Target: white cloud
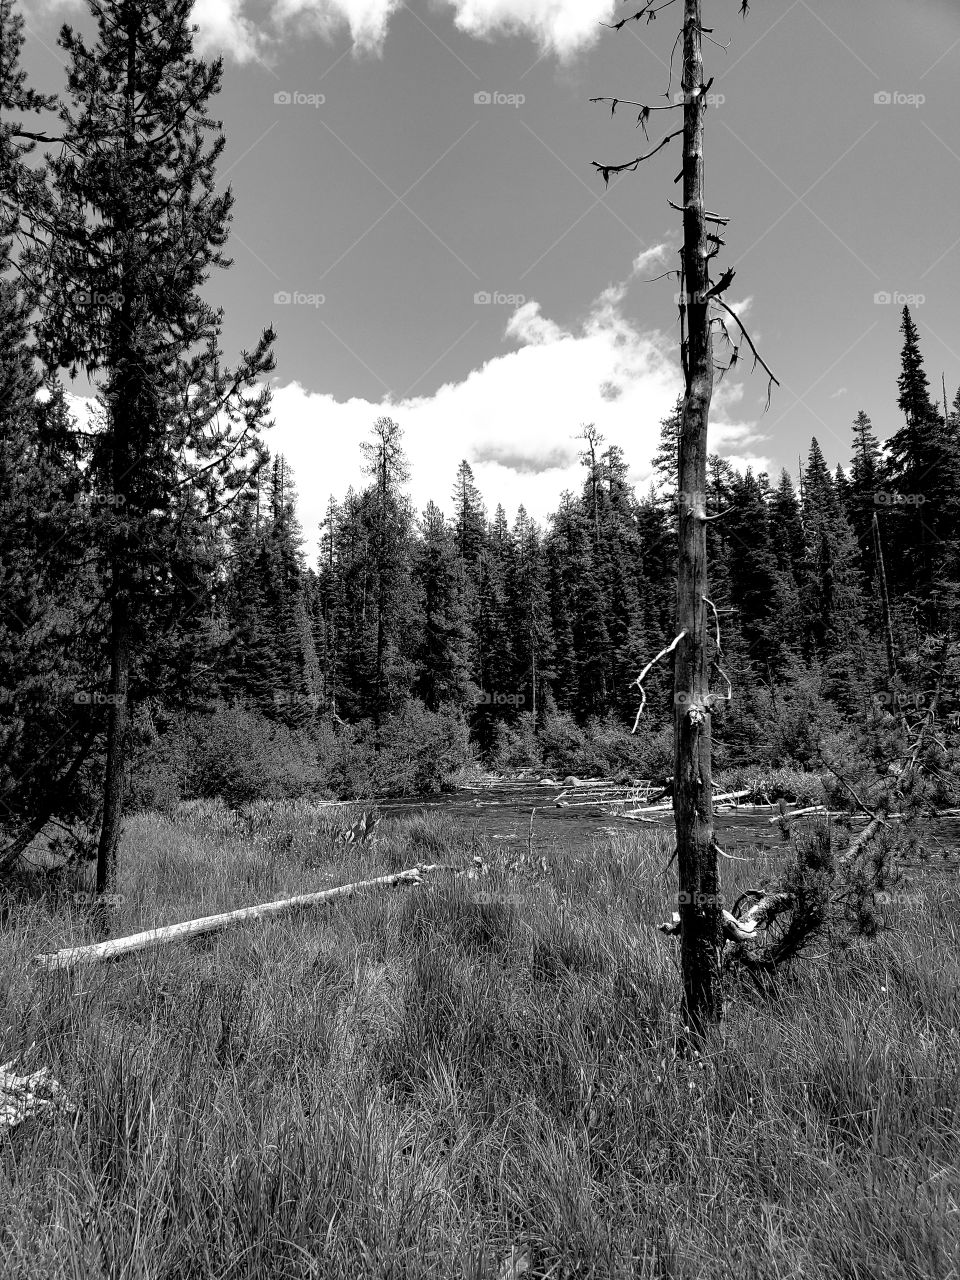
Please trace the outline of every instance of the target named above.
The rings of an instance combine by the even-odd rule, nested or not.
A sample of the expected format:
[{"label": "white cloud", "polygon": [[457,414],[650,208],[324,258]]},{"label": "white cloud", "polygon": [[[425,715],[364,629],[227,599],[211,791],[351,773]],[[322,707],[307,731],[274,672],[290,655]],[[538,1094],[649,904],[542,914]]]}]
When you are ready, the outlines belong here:
[{"label": "white cloud", "polygon": [[[195,0],[192,19],[200,25],[199,50],[205,53],[223,52],[242,64],[268,53],[278,41],[296,34],[306,26],[328,40],[345,27],[360,51],[380,51],[391,17],[404,6],[404,0],[258,0],[258,16],[252,15],[252,0]],[[565,60],[595,43],[602,32],[600,24],[613,18],[615,0],[437,0],[440,5],[451,11],[455,25],[470,36],[487,39],[500,35],[523,35],[535,40],[543,52]],[[43,9],[75,9],[84,7],[84,0],[35,0]]]},{"label": "white cloud", "polygon": [[[360,447],[378,416],[392,416],[404,429],[404,445],[411,464],[410,496],[419,513],[431,498],[448,513],[456,469],[462,457],[469,459],[490,514],[500,502],[512,520],[520,503],[540,522],[556,509],[563,490],[579,491],[584,479],[576,437],[586,423],[595,423],[607,442],[622,447],[633,484],[643,493],[652,479],[651,460],[660,440],[660,420],[673,409],[681,385],[673,336],[640,329],[622,310],[626,286],[619,283],[604,290],[577,325],[565,326],[543,315],[535,299],[527,302],[509,317],[503,337],[509,346],[458,381],[444,384],[432,394],[395,401],[354,398],[344,402],[295,382],[275,387],[273,411],[276,426],[266,435],[271,452],[284,454],[292,467],[299,495],[298,509],[311,560],[316,552],[319,526],[331,494],[340,500],[350,485],[364,485]],[[770,460],[755,450],[765,439],[743,415],[744,384],[724,380],[716,385],[709,445],[740,468],[769,469]],[[81,412],[84,404],[71,395],[71,406]]]},{"label": "white cloud", "polygon": [[652,268],[665,262],[667,256],[674,247],[668,242],[662,242],[640,252],[634,260],[632,266],[632,273],[634,277],[640,276]]},{"label": "white cloud", "polygon": [[385,36],[390,18],[402,5],[402,0],[273,0],[271,17],[281,31],[305,27],[314,30],[324,38],[330,39],[340,27],[346,26],[359,50],[379,50]]},{"label": "white cloud", "polygon": [[225,53],[231,55],[235,61],[242,63],[258,58],[264,43],[264,36],[242,12],[243,0],[195,0],[191,18],[199,27],[197,46],[199,53]]},{"label": "white cloud", "polygon": [[[360,446],[378,415],[392,416],[404,430],[404,445],[411,463],[410,494],[419,512],[431,498],[446,511],[459,460],[467,457],[490,512],[501,502],[512,520],[520,503],[541,522],[555,509],[563,489],[579,490],[585,474],[577,459],[581,446],[575,439],[584,424],[593,421],[609,443],[620,445],[631,470],[630,479],[643,492],[652,477],[650,462],[659,442],[660,421],[674,406],[680,386],[672,337],[639,331],[620,311],[621,287],[616,286],[598,297],[583,321],[571,330],[542,315],[538,302],[528,301],[511,316],[504,336],[520,345],[491,358],[461,381],[442,385],[434,394],[395,402],[353,399],[344,403],[293,382],[277,389],[274,404],[275,427],[268,437],[270,449],[285,455],[292,466],[300,496],[299,511],[311,553],[330,493],[341,498],[349,484],[362,485]],[[743,395],[742,385],[725,381],[717,386],[710,440],[710,450],[726,453],[736,448],[737,465],[765,469],[770,461],[749,448],[763,437],[736,412]]]},{"label": "white cloud", "polygon": [[544,51],[566,58],[593,44],[601,33],[600,23],[610,20],[615,7],[611,0],[445,0],[455,11],[454,21],[460,29],[474,36],[485,38],[502,34],[523,34],[533,37]]}]

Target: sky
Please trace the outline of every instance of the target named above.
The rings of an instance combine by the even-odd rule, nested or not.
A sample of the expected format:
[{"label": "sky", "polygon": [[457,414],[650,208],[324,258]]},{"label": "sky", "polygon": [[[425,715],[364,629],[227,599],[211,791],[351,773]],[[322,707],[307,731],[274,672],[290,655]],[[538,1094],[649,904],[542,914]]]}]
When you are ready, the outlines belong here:
[{"label": "sky", "polygon": [[[654,112],[647,144],[633,113],[588,101],[603,94],[655,105],[671,103],[679,82],[669,65],[681,5],[616,32],[603,25],[643,7],[599,0],[197,0],[198,50],[224,59],[224,87],[214,107],[228,142],[218,175],[235,193],[230,269],[212,279],[208,296],[223,307],[226,358],[251,347],[268,323],[278,331],[271,447],[293,466],[307,546],[312,551],[329,497],[363,482],[360,444],[381,414],[400,423],[412,471],[409,493],[419,511],[431,498],[448,511],[457,464],[467,457],[490,512],[500,501],[512,518],[520,502],[541,521],[584,479],[576,437],[589,422],[624,450],[635,484],[646,489],[663,419],[680,391],[675,278],[654,278],[678,265],[679,139],[607,188],[591,164],[629,161],[678,126],[680,112]],[[864,408],[882,439],[897,429],[901,306],[910,304],[936,395],[943,372],[951,400],[960,382],[960,2],[956,0],[754,0],[744,21],[737,0],[706,0],[705,71],[714,78],[705,145],[707,206],[731,220],[718,266],[738,273],[726,299],[735,306],[780,383],[766,412],[767,378],[746,359],[717,386],[709,446],[740,467],[795,472],[815,435],[831,465],[849,460],[852,420]],[[60,24],[92,29],[83,0],[20,0],[28,27],[24,63],[36,88],[64,89]]]}]

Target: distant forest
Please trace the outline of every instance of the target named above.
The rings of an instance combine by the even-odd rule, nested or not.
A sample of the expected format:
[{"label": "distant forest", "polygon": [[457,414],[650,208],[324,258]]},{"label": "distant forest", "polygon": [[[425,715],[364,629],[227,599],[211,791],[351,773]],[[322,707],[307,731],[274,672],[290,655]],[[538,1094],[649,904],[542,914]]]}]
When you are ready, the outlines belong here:
[{"label": "distant forest", "polygon": [[[637,675],[675,634],[676,510],[677,414],[663,421],[654,487],[635,494],[623,451],[584,427],[582,490],[565,494],[547,525],[487,507],[464,460],[449,492],[416,513],[409,499],[401,425],[379,419],[363,447],[367,484],[330,502],[317,563],[306,561],[291,468],[267,449],[274,336],[268,328],[232,368],[219,350],[222,315],[199,296],[228,239],[231,195],[216,195],[215,170],[223,145],[206,114],[223,68],[194,59],[184,6],[122,6],[124,24],[100,16],[95,46],[67,39],[72,79],[63,102],[34,94],[18,67],[22,23],[9,0],[0,0],[0,108],[0,835],[0,865],[13,859],[53,820],[79,845],[103,825],[114,848],[124,806],[167,806],[185,798],[220,795],[233,805],[257,797],[315,794],[366,795],[442,787],[476,766],[655,776],[672,771],[670,661],[649,672],[642,718]],[[849,465],[831,471],[814,439],[798,484],[710,459],[707,501],[711,604],[716,608],[715,688],[731,695],[713,718],[717,767],[757,763],[816,769],[830,744],[848,756],[861,726],[936,702],[940,718],[960,711],[955,666],[960,575],[960,390],[948,405],[931,392],[913,317],[903,309],[899,401],[904,425],[881,445],[865,411],[853,422]],[[69,414],[63,374],[83,370],[99,390],[99,408],[89,429]],[[324,476],[297,477],[315,489]]]}]

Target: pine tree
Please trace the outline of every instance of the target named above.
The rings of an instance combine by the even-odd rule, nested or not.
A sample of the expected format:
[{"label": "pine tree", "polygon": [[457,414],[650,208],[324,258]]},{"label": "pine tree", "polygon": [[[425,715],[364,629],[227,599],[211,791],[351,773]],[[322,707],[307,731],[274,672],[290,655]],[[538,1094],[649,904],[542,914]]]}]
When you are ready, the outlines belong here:
[{"label": "pine tree", "polygon": [[[488,526],[479,570],[473,675],[474,682],[487,699],[516,694],[513,683],[518,662],[513,649],[509,615],[509,582],[514,563],[514,549],[505,512],[502,506],[498,504],[493,520]],[[503,716],[493,714],[493,701],[479,702],[471,724],[481,750],[488,750],[494,742],[497,719]]]},{"label": "pine tree", "polygon": [[483,550],[486,527],[486,516],[480,494],[474,481],[474,475],[468,462],[464,458],[458,468],[453,494],[454,513],[453,524],[458,557],[466,575],[474,575]]},{"label": "pine tree", "polygon": [[619,446],[609,446],[602,458],[602,484],[599,501],[600,521],[600,537],[596,553],[596,569],[603,595],[606,629],[609,640],[607,673],[608,711],[617,713],[626,720],[635,702],[632,686],[638,671],[644,665],[645,637],[640,599],[641,583],[638,575],[642,562],[642,544],[636,516],[636,502],[628,480],[628,467]]},{"label": "pine tree", "polygon": [[94,441],[89,470],[104,503],[98,535],[108,561],[109,675],[103,810],[97,861],[98,893],[113,879],[123,815],[125,766],[128,758],[131,684],[156,624],[157,595],[179,594],[170,563],[188,557],[181,516],[195,505],[178,497],[186,485],[200,497],[201,517],[212,518],[249,483],[251,452],[255,467],[263,461],[256,432],[265,424],[270,391],[252,395],[261,376],[273,369],[271,330],[232,372],[222,367],[218,341],[223,317],[201,296],[212,266],[229,266],[223,254],[233,196],[214,194],[215,168],[226,142],[219,136],[209,145],[208,101],[219,91],[222,63],[207,65],[192,55],[191,0],[88,0],[97,26],[94,46],[66,25],[59,39],[69,61],[68,100],[61,109],[61,148],[49,163],[54,206],[52,235],[35,225],[42,242],[24,255],[27,272],[46,302],[37,333],[49,361],[98,377],[105,425]]},{"label": "pine tree", "polygon": [[957,553],[957,521],[960,516],[960,449],[955,435],[931,399],[915,323],[905,306],[901,326],[903,337],[898,402],[906,422],[887,442],[889,487],[880,523],[884,545],[891,547],[891,574],[896,588],[914,608],[928,631],[941,630],[955,612],[960,594],[960,565]]},{"label": "pine tree", "polygon": [[834,483],[817,440],[813,438],[804,478],[803,510],[805,561],[801,590],[801,605],[806,621],[806,656],[853,652],[855,635],[862,630],[864,601],[857,563],[858,559],[855,535],[841,507]]},{"label": "pine tree", "polygon": [[340,534],[341,508],[330,495],[326,517],[321,527],[320,555],[316,586],[316,601],[314,621],[314,639],[319,662],[323,705],[332,716],[338,717],[338,705],[342,682],[341,638],[344,625],[344,596],[340,557]]},{"label": "pine tree", "polygon": [[740,631],[749,653],[763,671],[779,658],[779,621],[775,613],[777,577],[777,562],[773,547],[765,489],[749,468],[744,476],[736,475],[731,486],[731,509],[722,522],[735,552],[729,558],[728,570],[731,600],[738,610]]},{"label": "pine tree", "polygon": [[683,398],[679,397],[672,412],[660,421],[660,441],[652,462],[657,483],[661,486],[664,498],[673,502],[677,495],[679,467],[679,444],[682,416]]},{"label": "pine tree", "polygon": [[861,409],[853,424],[853,451],[850,468],[850,485],[847,506],[851,522],[859,544],[861,569],[866,577],[872,576],[874,563],[873,540],[873,517],[878,508],[878,499],[883,499],[882,491],[884,462],[878,439],[874,433],[871,418]]},{"label": "pine tree", "polygon": [[259,558],[262,592],[277,670],[278,685],[273,696],[277,714],[288,724],[299,726],[311,721],[318,705],[318,666],[309,615],[301,532],[295,509],[296,497],[292,475],[283,455],[274,459],[268,491],[269,514],[265,526]]},{"label": "pine tree", "polygon": [[366,472],[373,482],[363,496],[369,539],[370,556],[368,562],[373,640],[373,668],[365,695],[366,710],[378,731],[384,717],[401,703],[409,693],[412,675],[408,645],[411,604],[409,587],[413,517],[409,501],[401,489],[410,474],[402,446],[402,430],[391,418],[381,417],[374,424],[371,441],[361,445]]},{"label": "pine tree", "polygon": [[228,570],[224,604],[229,634],[224,650],[222,670],[222,690],[232,700],[237,699],[254,704],[266,715],[272,713],[281,679],[266,595],[263,568],[263,532],[257,518],[257,497],[253,494],[243,494],[236,504],[230,529]]},{"label": "pine tree", "polygon": [[54,101],[31,90],[19,65],[24,23],[9,0],[0,0],[0,405],[0,837],[0,867],[14,862],[52,817],[62,822],[96,817],[90,797],[80,784],[96,738],[89,673],[97,638],[96,620],[89,617],[89,598],[96,588],[96,566],[87,561],[87,508],[80,501],[85,489],[75,431],[60,386],[38,373],[30,343],[30,302],[10,276],[12,235],[46,200],[42,177],[23,162],[42,134],[14,117],[53,109]]},{"label": "pine tree", "polygon": [[536,723],[544,707],[543,688],[552,675],[552,643],[549,600],[547,588],[547,567],[539,528],[520,505],[511,538],[513,553],[507,568],[506,599],[509,621],[510,645],[515,661],[513,679],[514,689],[525,698],[522,706],[531,713]]},{"label": "pine tree", "polygon": [[470,624],[460,586],[460,547],[455,531],[448,526],[439,508],[431,501],[424,512],[415,553],[414,582],[417,589],[421,625],[414,657],[417,673],[413,691],[434,713],[447,704],[462,708],[469,704],[474,687],[470,679]]}]

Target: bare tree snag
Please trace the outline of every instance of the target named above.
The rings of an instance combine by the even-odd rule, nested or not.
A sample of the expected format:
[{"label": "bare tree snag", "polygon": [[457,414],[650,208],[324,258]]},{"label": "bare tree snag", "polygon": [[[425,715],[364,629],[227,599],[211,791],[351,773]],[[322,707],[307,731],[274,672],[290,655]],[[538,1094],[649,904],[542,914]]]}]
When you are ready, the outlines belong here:
[{"label": "bare tree snag", "polygon": [[685,0],[682,87],[684,95],[683,169],[684,240],[682,256],[687,325],[686,382],[682,411],[679,456],[679,502],[678,625],[684,634],[677,649],[674,668],[674,806],[680,898],[681,958],[684,1017],[697,1036],[722,1017],[719,950],[721,944],[720,883],[714,838],[709,679],[705,642],[707,581],[706,526],[696,495],[706,495],[707,432],[714,377],[712,335],[706,297],[709,287],[704,196],[703,138],[706,103],[702,93],[701,0]]},{"label": "bare tree snag", "polygon": [[[680,933],[684,1020],[695,1038],[722,1018],[721,949],[724,935],[714,826],[711,766],[711,702],[729,700],[733,691],[721,666],[718,625],[716,665],[728,688],[725,695],[710,694],[706,634],[708,598],[706,539],[706,472],[707,436],[715,373],[712,324],[717,323],[734,349],[726,369],[736,364],[739,348],[732,343],[723,315],[711,315],[711,305],[731,317],[755,359],[776,383],[734,310],[720,297],[735,277],[731,268],[712,281],[709,266],[723,245],[719,233],[707,230],[708,224],[723,226],[729,220],[704,210],[704,122],[710,81],[703,83],[702,38],[711,38],[702,23],[702,0],[683,0],[682,99],[683,129],[668,134],[649,151],[623,163],[591,162],[606,184],[612,175],[635,170],[682,134],[683,232],[680,279],[681,363],[685,386],[681,415],[678,490],[678,637],[653,662],[674,650],[674,769],[673,806],[676,830],[679,892],[678,928]],[[613,25],[618,31],[629,21],[652,20],[657,12],[680,0],[649,0],[637,12]],[[621,104],[640,111],[636,122],[645,130],[652,109],[634,99],[606,98],[613,114]],[[642,682],[652,661],[637,680],[642,699],[637,724],[646,700]],[[741,12],[746,14],[749,0],[741,0]]]}]

